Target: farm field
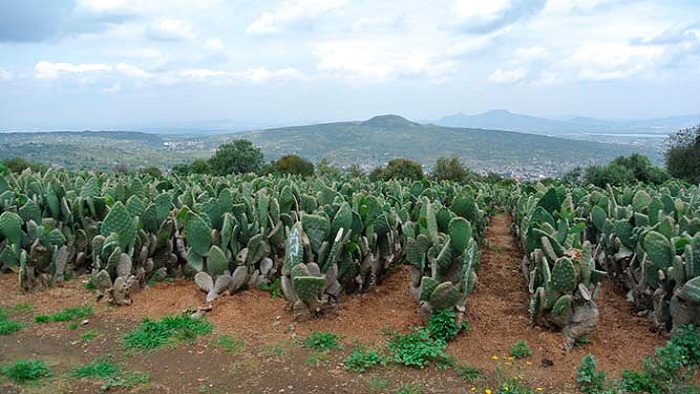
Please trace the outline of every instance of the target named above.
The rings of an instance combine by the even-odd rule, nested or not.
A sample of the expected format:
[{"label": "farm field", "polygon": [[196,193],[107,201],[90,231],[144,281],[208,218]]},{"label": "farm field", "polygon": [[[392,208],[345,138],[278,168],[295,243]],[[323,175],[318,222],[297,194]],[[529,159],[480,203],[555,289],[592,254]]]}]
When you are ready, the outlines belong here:
[{"label": "farm field", "polygon": [[[471,330],[462,333],[449,344],[447,351],[456,358],[484,371],[485,377],[472,380],[465,379],[452,369],[440,370],[435,365],[420,369],[392,365],[376,367],[362,374],[346,370],[342,363],[357,341],[371,346],[386,340],[386,330],[407,331],[421,322],[406,287],[407,269],[399,268],[371,293],[344,298],[338,315],[299,323],[292,322],[284,298],[272,298],[264,291],[256,289],[217,300],[206,318],[213,323],[214,332],[193,342],[145,353],[128,354],[120,341],[144,318],[157,319],[206,304],[204,295],[185,280],[158,284],[134,295],[134,304],[128,307],[111,307],[95,303],[92,294],[84,288],[85,277],[71,280],[63,287],[26,295],[20,294],[14,275],[3,275],[0,284],[2,307],[11,309],[16,305],[32,306],[31,312],[15,312],[12,316],[29,325],[17,334],[2,338],[0,362],[39,357],[51,366],[55,377],[30,385],[17,386],[5,380],[0,387],[6,392],[97,392],[104,383],[101,379],[75,378],[69,374],[72,370],[105,356],[128,371],[146,373],[149,380],[130,389],[110,388],[109,392],[311,393],[316,392],[398,392],[403,389],[429,393],[469,393],[474,386],[480,392],[498,385],[499,374],[518,374],[532,390],[538,387],[549,393],[576,393],[575,370],[582,356],[590,352],[599,359],[601,368],[617,376],[621,369],[639,368],[642,358],[664,343],[663,336],[650,332],[649,320],[631,316],[629,305],[611,286],[604,287],[600,297],[601,321],[588,343],[565,354],[560,334],[530,326],[527,311],[528,295],[519,272],[520,254],[509,233],[510,224],[507,215],[502,214],[494,217],[488,229],[479,284],[469,302],[468,314]],[[53,313],[69,305],[89,305],[95,310],[85,324],[71,330],[66,323],[33,324],[32,316]],[[343,349],[317,354],[314,350],[302,348],[300,340],[314,331],[332,332],[340,335]],[[526,340],[533,352],[532,356],[508,362],[508,350],[517,340]],[[217,339],[223,336],[233,338],[233,347],[217,346]],[[542,366],[550,359],[552,366]]]}]

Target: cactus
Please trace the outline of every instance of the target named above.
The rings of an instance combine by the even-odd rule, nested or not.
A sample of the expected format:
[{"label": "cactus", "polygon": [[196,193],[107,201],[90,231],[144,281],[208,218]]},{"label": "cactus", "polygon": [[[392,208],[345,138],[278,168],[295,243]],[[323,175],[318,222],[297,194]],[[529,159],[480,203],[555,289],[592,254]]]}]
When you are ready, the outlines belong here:
[{"label": "cactus", "polygon": [[671,244],[668,238],[656,231],[649,231],[642,241],[642,245],[650,260],[656,268],[664,269],[670,267],[672,264],[674,254],[671,248]]}]

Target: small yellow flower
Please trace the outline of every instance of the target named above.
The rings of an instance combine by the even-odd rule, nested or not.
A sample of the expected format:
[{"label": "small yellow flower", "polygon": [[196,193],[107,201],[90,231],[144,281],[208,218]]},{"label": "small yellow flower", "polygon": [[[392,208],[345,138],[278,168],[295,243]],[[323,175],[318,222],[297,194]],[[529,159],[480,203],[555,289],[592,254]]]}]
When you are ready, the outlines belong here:
[{"label": "small yellow flower", "polygon": [[511,362],[505,362],[504,365],[509,366],[511,365]]},{"label": "small yellow flower", "polygon": [[493,360],[497,360],[500,358],[496,355],[493,355],[492,358]]},{"label": "small yellow flower", "polygon": [[542,389],[544,388],[538,387],[537,386],[536,391],[540,392],[544,390]]},{"label": "small yellow flower", "polygon": [[531,365],[533,364],[529,361],[526,361],[526,365],[530,366]]},{"label": "small yellow flower", "polygon": [[489,389],[485,389],[485,394],[492,394],[492,391]]},{"label": "small yellow flower", "polygon": [[476,387],[471,387],[470,391],[471,390],[472,391],[476,391]]}]

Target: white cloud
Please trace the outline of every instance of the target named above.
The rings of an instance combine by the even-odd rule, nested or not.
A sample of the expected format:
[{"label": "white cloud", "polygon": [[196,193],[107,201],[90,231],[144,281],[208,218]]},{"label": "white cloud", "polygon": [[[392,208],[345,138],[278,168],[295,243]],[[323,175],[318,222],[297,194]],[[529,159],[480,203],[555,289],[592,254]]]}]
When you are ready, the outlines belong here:
[{"label": "white cloud", "polygon": [[264,84],[276,80],[289,80],[302,79],[304,75],[296,69],[292,68],[287,68],[271,71],[263,67],[259,67],[247,71],[235,73],[235,77],[239,80],[256,84]]},{"label": "white cloud", "polygon": [[204,45],[205,49],[212,51],[221,51],[224,49],[224,45],[221,39],[217,38],[210,38],[205,41]]},{"label": "white cloud", "polygon": [[287,30],[291,30],[301,25],[319,17],[328,12],[343,7],[347,2],[347,0],[291,0],[271,11],[267,11],[262,14],[245,28],[245,32],[252,35],[271,35],[280,33]]},{"label": "white cloud", "polygon": [[116,70],[126,76],[137,79],[149,79],[152,75],[141,68],[130,64],[124,63],[118,63],[115,67]]},{"label": "white cloud", "polygon": [[516,49],[514,54],[517,61],[528,61],[533,60],[544,59],[549,56],[549,52],[544,48],[540,46],[531,46],[533,47],[520,48]]},{"label": "white cloud", "polygon": [[13,78],[13,77],[12,73],[2,68],[0,68],[0,80],[9,80]]},{"label": "white cloud", "polygon": [[620,43],[588,43],[575,50],[574,54],[564,63],[578,70],[578,77],[583,80],[592,80],[596,81],[622,79],[631,77],[651,68],[663,54],[663,48],[649,46],[641,47]]},{"label": "white cloud", "polygon": [[493,0],[485,1],[463,0],[455,0],[453,7],[454,13],[458,19],[467,19],[476,18],[488,20],[493,20],[497,18],[501,12],[511,5],[511,0]]},{"label": "white cloud", "polygon": [[111,66],[106,64],[94,63],[73,64],[71,63],[53,63],[42,60],[35,65],[35,77],[38,79],[56,79],[64,75],[73,75],[78,76],[83,74],[87,74],[104,72],[108,72],[112,70]]},{"label": "white cloud", "polygon": [[524,68],[518,68],[511,70],[504,70],[499,68],[494,71],[487,77],[487,81],[495,84],[504,85],[509,85],[516,84],[522,81],[526,78],[528,74],[528,70]]},{"label": "white cloud", "polygon": [[115,83],[110,86],[102,89],[101,90],[102,93],[114,93],[118,92],[122,90],[122,88],[121,84],[117,83]]},{"label": "white cloud", "polygon": [[77,0],[76,4],[78,12],[84,12],[101,15],[105,14],[124,13],[135,13],[143,10],[142,1],[128,0]]},{"label": "white cloud", "polygon": [[175,18],[161,18],[152,23],[147,30],[147,37],[154,40],[165,41],[177,41],[190,39],[194,37],[195,35],[192,27],[183,20]]}]

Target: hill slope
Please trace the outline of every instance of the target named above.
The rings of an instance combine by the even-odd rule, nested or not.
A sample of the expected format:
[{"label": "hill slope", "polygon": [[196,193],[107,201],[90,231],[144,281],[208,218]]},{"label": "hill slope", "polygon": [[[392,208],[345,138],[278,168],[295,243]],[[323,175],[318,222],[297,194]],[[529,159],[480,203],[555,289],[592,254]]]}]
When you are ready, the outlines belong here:
[{"label": "hill slope", "polygon": [[315,162],[325,157],[338,166],[359,164],[368,169],[381,165],[394,158],[403,157],[414,159],[429,169],[439,157],[458,156],[473,170],[514,174],[555,175],[576,166],[607,162],[618,156],[639,152],[659,161],[658,153],[644,146],[618,145],[584,141],[579,141],[506,131],[447,127],[416,123],[395,115],[384,115],[362,122],[343,122],[261,130],[222,135],[157,135],[133,132],[84,132],[12,133],[0,134],[0,158],[19,156],[31,160],[73,168],[96,169],[113,169],[115,165],[169,167],[174,164],[209,157],[219,145],[241,138],[249,139],[262,149],[266,160],[272,160],[287,154],[297,154]]}]

